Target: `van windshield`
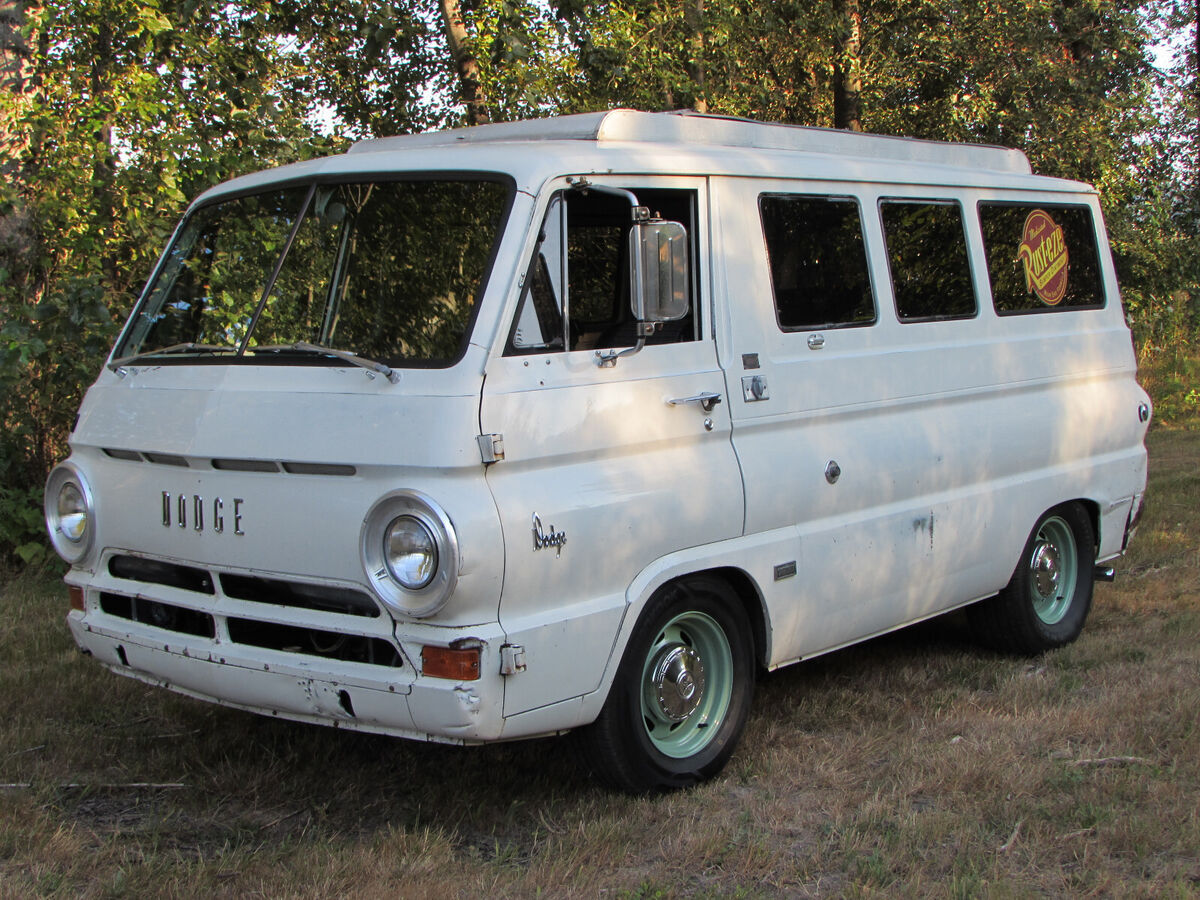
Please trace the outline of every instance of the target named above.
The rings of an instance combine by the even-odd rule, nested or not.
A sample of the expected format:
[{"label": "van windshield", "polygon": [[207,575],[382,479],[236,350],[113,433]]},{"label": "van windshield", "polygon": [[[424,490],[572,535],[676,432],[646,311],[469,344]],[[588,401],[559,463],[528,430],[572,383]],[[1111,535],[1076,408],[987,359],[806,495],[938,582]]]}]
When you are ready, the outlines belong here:
[{"label": "van windshield", "polygon": [[324,347],[393,365],[450,365],[460,357],[509,203],[511,189],[499,180],[419,180],[287,185],[212,203],[196,209],[183,223],[155,279],[147,290],[116,356],[125,360],[148,357],[157,362],[295,361],[299,357],[337,363],[335,357],[312,352]]}]

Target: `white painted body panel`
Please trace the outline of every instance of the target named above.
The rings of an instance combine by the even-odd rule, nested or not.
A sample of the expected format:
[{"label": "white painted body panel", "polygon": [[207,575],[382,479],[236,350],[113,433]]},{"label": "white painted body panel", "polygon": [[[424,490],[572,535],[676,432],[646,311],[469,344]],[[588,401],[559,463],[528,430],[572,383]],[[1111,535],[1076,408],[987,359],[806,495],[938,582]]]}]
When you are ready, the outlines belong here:
[{"label": "white painted body panel", "polygon": [[[742,353],[756,353],[771,393],[768,401],[733,404],[735,444],[747,484],[747,533],[776,532],[778,561],[797,560],[798,578],[765,586],[772,623],[770,665],[806,657],[992,594],[1008,581],[1030,529],[1040,514],[1065,500],[1090,499],[1115,518],[1101,524],[1101,558],[1119,552],[1132,496],[1144,486],[1145,460],[1136,408],[1146,398],[1132,377],[1136,360],[1119,305],[1045,315],[997,317],[983,291],[976,319],[902,324],[895,316],[878,218],[869,213],[882,196],[961,200],[966,208],[997,194],[945,186],[866,185],[856,191],[864,215],[880,320],[871,326],[818,330],[826,342],[815,351],[806,344],[810,331],[784,332],[775,323],[765,249],[761,241],[749,243],[745,253],[719,253],[726,285],[736,285],[741,304],[729,303],[729,384],[738,384]],[[767,192],[842,193],[846,186],[828,182],[722,179],[718,184],[722,239],[758,230],[757,196]],[[1002,194],[1007,199],[1080,202],[1078,194]],[[974,271],[986,271],[977,233],[973,235]],[[824,472],[835,460],[843,473],[836,484],[828,484]],[[1108,296],[1117,293],[1109,271]]]},{"label": "white painted body panel", "polygon": [[[147,365],[102,373],[84,401],[71,455],[95,491],[96,550],[67,576],[86,593],[86,610],[68,618],[77,643],[115,671],[210,700],[271,715],[424,739],[475,742],[549,733],[587,724],[599,713],[629,635],[652,592],[674,578],[712,569],[735,574],[762,622],[758,661],[773,668],[993,595],[1007,582],[1034,521],[1058,502],[1081,499],[1097,511],[1099,560],[1120,554],[1132,505],[1146,485],[1142,393],[1102,227],[1100,264],[1108,299],[1105,309],[1000,318],[991,309],[977,225],[967,226],[981,312],[972,320],[901,325],[895,314],[874,203],[882,196],[953,198],[969,209],[984,198],[1085,202],[1100,216],[1094,193],[1084,185],[1033,176],[1016,152],[722,123],[708,134],[694,121],[616,113],[568,121],[364,143],[348,154],[234,180],[202,199],[300,177],[445,171],[507,173],[516,183],[515,199],[464,357],[449,369],[403,369],[398,384],[343,366]],[[505,357],[504,347],[549,193],[571,174],[609,183],[686,187],[699,197],[699,340],[651,347],[602,369],[588,351]],[[777,327],[756,198],[765,191],[853,194],[860,199],[879,319],[869,327],[826,330],[820,351]],[[430,618],[343,615],[239,599],[220,589],[221,576],[249,576],[372,596],[358,547],[364,518],[376,500],[398,489],[420,491],[446,508],[463,552],[454,597]],[[382,641],[397,649],[399,666],[371,665],[236,643],[224,623],[237,617]],[[217,624],[212,637],[174,633],[104,613],[104,593],[129,594],[210,615]],[[211,595],[121,579],[106,567],[118,554],[206,571],[219,585]],[[461,639],[482,644],[482,677],[467,683],[424,676],[420,648]],[[224,503],[226,529],[163,526],[162,492]],[[740,388],[747,354],[755,354],[771,398],[747,404]],[[282,463],[353,466],[354,475],[288,474]],[[504,458],[485,467],[475,438],[502,434]],[[718,391],[724,400],[709,413],[667,400]],[[525,671],[500,675],[500,647],[523,647]],[[187,467],[113,458],[113,451],[181,456]],[[232,471],[213,465],[218,460],[270,461],[278,472]],[[534,549],[533,515],[547,533],[564,532],[564,545]],[[242,500],[242,536],[227,527],[234,498]],[[832,459],[843,473],[834,485],[823,474]],[[791,562],[797,574],[776,581],[775,568]]]}]

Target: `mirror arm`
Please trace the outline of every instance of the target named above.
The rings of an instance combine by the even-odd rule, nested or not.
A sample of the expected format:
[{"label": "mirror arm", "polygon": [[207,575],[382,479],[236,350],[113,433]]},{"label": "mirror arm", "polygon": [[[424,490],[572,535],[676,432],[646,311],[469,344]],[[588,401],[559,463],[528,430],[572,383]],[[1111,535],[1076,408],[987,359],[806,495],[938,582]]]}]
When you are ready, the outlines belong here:
[{"label": "mirror arm", "polygon": [[652,335],[659,328],[661,323],[649,322],[638,322],[638,333],[637,340],[634,346],[620,350],[594,351],[598,366],[606,368],[615,367],[617,359],[634,355],[641,351],[645,345],[646,339]]},{"label": "mirror arm", "polygon": [[631,356],[641,351],[645,344],[645,338],[640,336],[634,346],[619,351],[611,350],[603,352],[599,350],[595,351],[595,355],[598,365],[603,368],[614,367],[619,358]]},{"label": "mirror arm", "polygon": [[622,197],[630,203],[631,209],[631,221],[635,223],[644,223],[649,221],[651,217],[649,208],[641,205],[639,200],[633,192],[624,189],[594,184],[585,177],[567,177],[567,183],[574,189],[582,192],[593,191],[599,193]]}]

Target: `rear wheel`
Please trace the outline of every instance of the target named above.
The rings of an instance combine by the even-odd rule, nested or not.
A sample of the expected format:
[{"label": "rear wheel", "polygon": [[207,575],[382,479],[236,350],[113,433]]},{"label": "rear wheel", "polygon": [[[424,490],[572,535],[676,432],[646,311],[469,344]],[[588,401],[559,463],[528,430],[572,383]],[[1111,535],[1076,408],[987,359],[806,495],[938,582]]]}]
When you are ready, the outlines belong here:
[{"label": "rear wheel", "polygon": [[981,641],[1005,652],[1036,654],[1070,643],[1080,634],[1091,605],[1093,589],[1094,531],[1086,510],[1079,503],[1068,503],[1050,510],[1041,517],[1027,541],[1020,560],[1008,585],[997,596],[971,607],[969,611],[973,628]]},{"label": "rear wheel", "polygon": [[739,600],[722,580],[700,576],[665,586],[650,600],[629,641],[610,694],[598,719],[579,735],[595,775],[611,786],[633,793],[669,790],[697,783],[718,773],[730,757],[745,725],[753,692],[754,674],[752,638]]}]

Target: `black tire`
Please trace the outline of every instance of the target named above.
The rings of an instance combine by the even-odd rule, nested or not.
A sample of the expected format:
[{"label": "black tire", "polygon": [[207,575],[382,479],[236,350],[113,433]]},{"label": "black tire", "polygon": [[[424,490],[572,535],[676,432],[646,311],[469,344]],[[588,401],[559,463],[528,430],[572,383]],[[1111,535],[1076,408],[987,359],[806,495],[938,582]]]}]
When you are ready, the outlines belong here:
[{"label": "black tire", "polygon": [[755,670],[752,635],[740,602],[725,582],[709,576],[697,576],[662,587],[649,601],[630,638],[605,705],[596,721],[577,735],[593,774],[611,787],[636,795],[685,788],[717,775],[730,758],[745,727],[754,690]]},{"label": "black tire", "polygon": [[1041,517],[1028,538],[1017,566],[1007,586],[996,596],[969,607],[968,613],[972,628],[979,641],[1002,652],[1024,655],[1035,655],[1070,643],[1080,635],[1091,606],[1094,584],[1095,537],[1091,519],[1080,503],[1067,503],[1049,510]]}]

